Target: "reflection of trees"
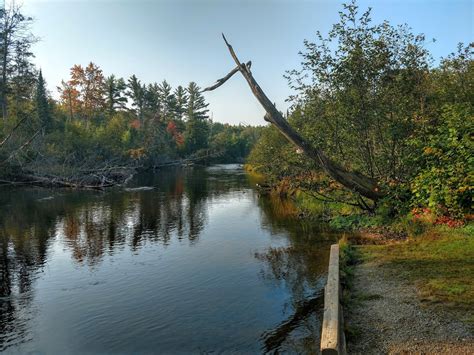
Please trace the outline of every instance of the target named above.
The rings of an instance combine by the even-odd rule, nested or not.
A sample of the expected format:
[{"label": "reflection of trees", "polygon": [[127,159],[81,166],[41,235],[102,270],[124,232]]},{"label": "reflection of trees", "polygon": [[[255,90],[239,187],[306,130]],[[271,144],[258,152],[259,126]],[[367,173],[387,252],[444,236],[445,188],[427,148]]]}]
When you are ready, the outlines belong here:
[{"label": "reflection of trees", "polygon": [[108,248],[109,253],[128,245],[133,251],[137,251],[145,244],[150,242],[168,245],[175,234],[180,240],[186,235],[190,242],[195,242],[204,226],[206,215],[205,202],[207,197],[206,176],[205,171],[194,170],[184,171],[168,171],[141,177],[138,183],[149,186],[156,185],[155,189],[148,190],[134,189],[123,191],[112,192],[95,201],[91,199],[67,211],[59,224],[58,233],[64,236],[66,244],[72,249],[75,260],[93,265],[99,262]]},{"label": "reflection of trees", "polygon": [[287,319],[272,329],[261,335],[265,352],[286,351],[301,353],[312,353],[317,351],[317,342],[314,338],[319,332],[323,306],[322,291],[324,286],[329,254],[329,246],[338,236],[324,229],[316,223],[306,222],[295,218],[297,211],[291,201],[269,196],[258,199],[262,214],[262,225],[274,234],[281,233],[288,235],[290,244],[286,247],[270,248],[261,253],[256,253],[255,257],[263,262],[262,277],[269,282],[285,286],[291,293],[290,300],[285,307],[291,314]]},{"label": "reflection of trees", "polygon": [[[21,311],[31,306],[31,302],[33,295],[33,283],[37,274],[42,268],[45,262],[48,247],[47,242],[49,238],[54,232],[54,214],[41,210],[35,211],[31,208],[27,193],[22,193],[12,196],[2,192],[0,196],[0,248],[0,351],[4,350],[8,344],[26,339],[28,335],[26,323],[30,314]],[[14,339],[9,338],[12,333],[16,334]]]},{"label": "reflection of trees", "polygon": [[167,170],[153,174],[141,176],[136,183],[139,186],[155,186],[153,190],[110,191],[104,194],[83,191],[73,192],[62,191],[53,198],[48,199],[49,190],[23,189],[3,189],[0,194],[0,274],[0,351],[12,345],[11,341],[19,341],[27,339],[27,317],[31,316],[32,301],[34,294],[34,279],[47,260],[48,247],[53,241],[60,242],[71,251],[72,257],[76,262],[95,265],[101,261],[106,254],[112,254],[127,247],[135,251],[147,243],[158,243],[167,246],[175,235],[180,240],[185,238],[196,244],[207,219],[206,199],[224,193],[236,185],[232,182],[222,184],[217,181],[207,182],[208,174],[205,170],[193,169],[191,170]]},{"label": "reflection of trees", "polygon": [[[265,280],[279,284],[284,284],[291,294],[289,302],[285,307],[291,315],[281,323],[274,328],[269,330],[262,335],[263,344],[266,351],[272,351],[290,348],[296,351],[304,350],[304,352],[313,351],[315,344],[314,335],[319,333],[320,317],[323,305],[322,292],[324,281],[324,274],[327,267],[328,257],[327,246],[321,243],[301,242],[287,247],[271,248],[262,253],[256,253],[256,258],[264,262],[264,268],[261,274]],[[311,347],[307,348],[309,343]]]}]

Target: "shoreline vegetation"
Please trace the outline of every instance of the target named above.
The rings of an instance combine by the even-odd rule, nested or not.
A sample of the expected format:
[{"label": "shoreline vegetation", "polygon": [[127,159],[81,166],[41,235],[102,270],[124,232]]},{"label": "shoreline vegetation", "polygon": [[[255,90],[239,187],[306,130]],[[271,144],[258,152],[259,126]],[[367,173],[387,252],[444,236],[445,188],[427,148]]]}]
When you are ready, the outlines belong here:
[{"label": "shoreline vegetation", "polygon": [[32,18],[23,14],[21,8],[13,4],[0,9],[0,18],[3,25],[0,30],[2,60],[0,64],[0,185],[33,185],[100,189],[126,183],[137,170],[159,168],[164,166],[234,162],[243,162],[260,135],[262,128],[242,124],[232,125],[213,121],[201,88],[194,82],[173,88],[167,81],[145,83],[132,74],[128,79],[118,77],[113,74],[106,75],[98,65],[92,62],[86,65],[76,64],[71,67],[69,76],[56,85],[56,96],[48,91],[42,72],[33,63],[32,45],[38,40],[31,32]]},{"label": "shoreline vegetation", "polygon": [[[80,171],[75,171],[74,176],[70,176],[64,175],[60,176],[50,175],[42,175],[38,172],[27,172],[23,171],[10,176],[3,176],[0,180],[0,186],[28,186],[49,187],[79,189],[101,190],[112,187],[121,186],[125,186],[136,174],[144,171],[161,169],[173,167],[181,167],[206,166],[215,163],[223,163],[218,157],[222,156],[222,151],[215,154],[206,152],[201,156],[195,156],[174,160],[165,161],[156,165],[147,167],[142,165],[134,166],[113,166],[96,169]],[[244,159],[240,158],[232,161],[224,160],[224,163],[242,163]]]}]

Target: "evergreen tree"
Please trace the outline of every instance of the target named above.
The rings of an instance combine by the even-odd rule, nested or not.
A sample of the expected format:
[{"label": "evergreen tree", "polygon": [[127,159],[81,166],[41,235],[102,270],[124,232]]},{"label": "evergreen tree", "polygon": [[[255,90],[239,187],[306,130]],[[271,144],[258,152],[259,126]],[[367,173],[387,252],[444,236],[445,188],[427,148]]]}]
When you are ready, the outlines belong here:
[{"label": "evergreen tree", "polygon": [[180,120],[184,120],[183,119],[187,109],[188,97],[186,90],[181,86],[182,85],[178,86],[174,92],[174,95],[176,99],[175,109],[175,113],[176,119]]},{"label": "evergreen tree", "polygon": [[204,120],[208,118],[207,113],[210,111],[206,108],[210,105],[206,102],[201,92],[199,86],[195,82],[191,82],[188,87],[187,90],[189,97],[188,96],[187,117],[188,120]]},{"label": "evergreen tree", "polygon": [[137,78],[134,74],[128,79],[128,86],[129,90],[128,95],[132,100],[132,104],[135,108],[135,112],[139,119],[139,120],[143,122],[144,115],[145,93],[145,88]]},{"label": "evergreen tree", "polygon": [[159,116],[161,113],[161,106],[162,106],[160,98],[160,92],[159,85],[156,83],[152,83],[154,84],[149,84],[146,89],[145,96],[145,104],[144,102],[146,112],[152,115],[153,116]]},{"label": "evergreen tree", "polygon": [[186,148],[189,154],[198,150],[207,148],[209,139],[209,125],[207,121],[208,116],[206,112],[210,111],[207,108],[209,104],[205,102],[205,100],[201,93],[200,89],[196,83],[192,82],[188,86],[187,91],[189,96],[187,110],[187,120],[185,138]]},{"label": "evergreen tree", "polygon": [[8,91],[9,96],[13,98],[12,102],[12,106],[17,108],[31,99],[34,95],[38,74],[34,65],[31,61],[32,54],[30,51],[30,43],[18,42],[14,49],[14,65],[12,65]]},{"label": "evergreen tree", "polygon": [[125,81],[121,78],[117,79],[114,75],[110,75],[112,76],[107,77],[105,82],[107,110],[109,115],[111,115],[116,112],[117,109],[124,109],[128,99],[124,96],[126,87]]},{"label": "evergreen tree", "polygon": [[159,86],[160,100],[162,104],[162,110],[161,115],[164,120],[172,119],[175,109],[176,103],[176,99],[172,91],[172,88],[165,79]]},{"label": "evergreen tree", "polygon": [[37,116],[39,124],[43,127],[44,131],[49,131],[52,125],[50,112],[47,94],[46,89],[46,85],[44,79],[42,75],[42,71],[40,69],[38,77],[35,95],[35,103]]}]

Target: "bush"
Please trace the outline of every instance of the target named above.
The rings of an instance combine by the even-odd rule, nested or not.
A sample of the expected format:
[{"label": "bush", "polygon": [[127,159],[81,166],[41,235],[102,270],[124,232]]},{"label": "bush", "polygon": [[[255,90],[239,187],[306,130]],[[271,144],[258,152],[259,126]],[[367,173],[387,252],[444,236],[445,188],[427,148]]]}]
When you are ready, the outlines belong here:
[{"label": "bush", "polygon": [[451,105],[445,107],[441,117],[441,122],[434,133],[430,135],[426,143],[416,142],[422,150],[419,161],[422,167],[411,183],[411,190],[413,194],[412,202],[415,207],[426,206],[437,214],[444,214],[459,217],[468,212],[471,206],[473,189],[474,165],[473,144],[471,136],[474,128],[470,107],[466,105]]}]

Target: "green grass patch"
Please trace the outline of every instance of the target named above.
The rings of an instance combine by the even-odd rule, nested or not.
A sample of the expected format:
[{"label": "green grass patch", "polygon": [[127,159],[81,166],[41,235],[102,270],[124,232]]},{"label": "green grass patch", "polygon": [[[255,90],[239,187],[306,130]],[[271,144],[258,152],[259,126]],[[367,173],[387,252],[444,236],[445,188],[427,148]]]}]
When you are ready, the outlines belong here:
[{"label": "green grass patch", "polygon": [[402,243],[382,245],[366,245],[358,247],[364,260],[376,260],[391,267],[395,277],[397,275],[415,283],[419,290],[421,299],[437,303],[443,303],[456,308],[468,310],[466,317],[473,317],[474,301],[474,235],[472,226],[468,225],[462,228],[452,229],[445,227],[431,227],[418,237],[413,237]]}]

